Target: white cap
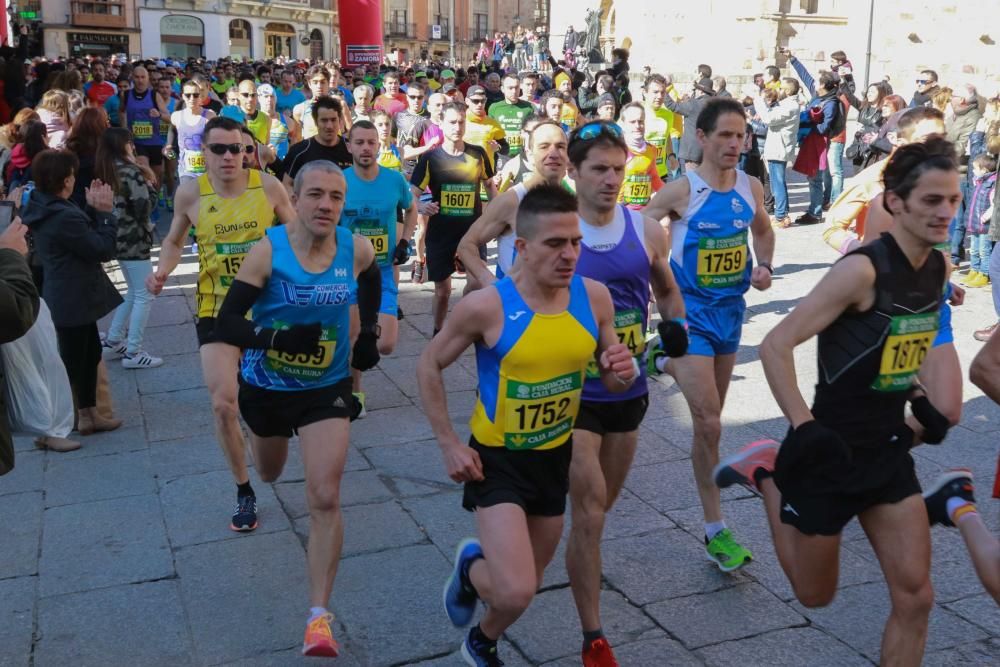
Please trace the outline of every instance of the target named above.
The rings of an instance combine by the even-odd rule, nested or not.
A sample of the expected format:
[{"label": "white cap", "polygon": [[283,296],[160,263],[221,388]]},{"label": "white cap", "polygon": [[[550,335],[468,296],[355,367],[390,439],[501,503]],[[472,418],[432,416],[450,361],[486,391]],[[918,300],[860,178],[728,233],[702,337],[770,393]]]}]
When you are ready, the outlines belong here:
[{"label": "white cap", "polygon": [[258,96],[275,96],[275,91],[273,87],[269,84],[264,83],[257,87],[256,92]]}]

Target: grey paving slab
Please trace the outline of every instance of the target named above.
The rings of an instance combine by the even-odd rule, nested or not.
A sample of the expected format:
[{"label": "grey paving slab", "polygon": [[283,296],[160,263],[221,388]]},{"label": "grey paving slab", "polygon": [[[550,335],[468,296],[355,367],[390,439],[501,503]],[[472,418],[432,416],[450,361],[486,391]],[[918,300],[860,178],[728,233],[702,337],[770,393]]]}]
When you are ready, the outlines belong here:
[{"label": "grey paving slab", "polygon": [[634,604],[643,605],[679,596],[710,592],[745,582],[745,578],[739,574],[724,574],[708,561],[702,547],[695,538],[682,530],[674,529],[605,541],[602,546],[604,576],[616,590],[620,591]]},{"label": "grey paving slab", "polygon": [[474,514],[465,510],[462,506],[462,491],[401,499],[403,505],[429,538],[451,562],[458,544],[464,537],[476,536],[476,524]]},{"label": "grey paving slab", "polygon": [[160,296],[153,302],[147,326],[148,328],[189,323],[193,321],[192,314],[186,299],[181,296]]},{"label": "grey paving slab", "polygon": [[403,393],[394,381],[384,372],[379,368],[364,372],[362,380],[362,388],[365,394],[365,401],[366,409],[372,418],[378,418],[372,413],[382,409],[412,405],[413,401],[410,397]]},{"label": "grey paving slab", "polygon": [[[418,661],[450,653],[461,642],[462,632],[448,622],[441,605],[441,589],[450,569],[447,561],[437,548],[431,545],[419,545],[342,559],[332,597],[332,605],[351,639],[364,647],[372,666],[391,665]],[[386,610],[406,610],[407,622],[392,624],[393,632],[387,632]]]},{"label": "grey paving slab", "polygon": [[[163,515],[171,544],[174,548],[218,540],[245,539],[254,537],[231,531],[229,520],[236,503],[236,490],[231,473],[227,470],[210,472],[167,480],[161,486],[160,495],[163,507]],[[271,485],[259,482],[251,477],[257,499],[259,526],[254,532],[258,534],[286,531],[290,528],[289,520],[277,499]]]},{"label": "grey paving slab", "polygon": [[767,665],[771,667],[800,667],[806,663],[811,667],[869,667],[873,664],[846,644],[815,628],[791,628],[762,634],[742,640],[725,642],[700,649],[697,653],[710,667],[744,667],[748,665]]},{"label": "grey paving slab", "polygon": [[32,648],[34,619],[36,603],[37,577],[20,577],[8,579],[0,579],[0,648],[0,667],[20,667],[25,664]]},{"label": "grey paving slab", "polygon": [[393,490],[402,496],[423,495],[462,488],[447,476],[441,452],[436,440],[421,441],[382,447],[372,447],[364,450],[365,455],[375,468],[386,477],[385,481]]},{"label": "grey paving slab", "polygon": [[334,635],[341,647],[341,652],[334,662],[313,657],[306,657],[301,654],[301,646],[281,651],[265,653],[250,657],[246,657],[230,662],[221,663],[220,667],[283,667],[316,665],[321,664],[333,664],[339,667],[366,667],[369,663],[366,656],[357,654],[352,645],[341,642],[341,635],[334,629]]},{"label": "grey paving slab", "polygon": [[[382,503],[345,507],[342,511],[344,526],[344,539],[342,557],[347,557],[359,554],[377,552],[427,542],[427,537],[420,528],[395,500]],[[294,522],[296,531],[305,539],[309,534],[309,516],[304,516]]]},{"label": "grey paving slab", "polygon": [[386,356],[391,358],[400,357],[415,357],[421,355],[426,345],[429,338],[409,323],[409,317],[418,315],[418,312],[409,312],[407,302],[400,303],[407,314],[405,319],[399,323],[399,337],[395,348],[392,354]]},{"label": "grey paving slab", "polygon": [[[177,581],[159,581],[133,585],[119,586],[43,599],[39,602],[38,621],[40,638],[35,647],[34,658],[37,665],[69,664],[100,667],[108,665],[188,665],[193,664],[190,639]],[[151,628],[150,619],[156,619]]]},{"label": "grey paving slab", "polygon": [[[828,632],[875,661],[879,659],[881,638],[885,622],[889,613],[889,601],[887,589],[883,583],[872,583],[841,589],[831,606],[819,609],[807,609],[796,603],[792,605],[815,626]],[[963,645],[985,639],[987,635],[974,625],[936,604],[930,616],[927,644],[927,652]]]},{"label": "grey paving slab", "polygon": [[379,411],[379,419],[364,419],[353,422],[351,430],[351,440],[367,447],[407,443],[430,439],[433,435],[424,413],[416,405],[407,407],[391,408]]},{"label": "grey paving slab", "polygon": [[38,570],[38,562],[42,527],[43,497],[42,492],[27,492],[0,497],[0,566],[0,578],[17,577],[36,574]]},{"label": "grey paving slab", "polygon": [[145,395],[196,388],[205,386],[201,368],[201,363],[198,351],[169,357],[162,366],[135,372],[138,389],[140,394]]},{"label": "grey paving slab", "polygon": [[209,396],[205,388],[199,388],[158,394],[140,397],[149,441],[173,440],[212,433],[214,428],[214,420]]},{"label": "grey paving slab", "polygon": [[644,424],[640,428],[638,444],[633,462],[633,466],[642,466],[665,462],[685,459],[689,457],[688,451],[675,446],[668,440]]},{"label": "grey paving slab", "polygon": [[44,512],[42,550],[39,566],[39,595],[43,597],[116,585],[167,578],[175,574],[157,495],[113,499],[51,508]]},{"label": "grey paving slab", "polygon": [[[505,667],[528,667],[536,664],[524,658],[515,646],[502,637],[498,644],[498,654]],[[456,650],[448,655],[428,660],[412,663],[416,667],[449,667],[466,664],[460,652]],[[456,645],[460,646],[462,637],[458,638]]]},{"label": "grey paving slab", "polygon": [[[659,629],[644,632],[639,639],[620,644],[612,644],[613,652],[619,664],[623,666],[669,665],[671,667],[694,667],[704,665],[703,661],[687,650],[679,643],[671,639]],[[581,661],[579,645],[575,653],[556,660],[544,663],[543,667],[579,667]]]},{"label": "grey paving slab", "polygon": [[604,539],[611,539],[642,534],[675,526],[674,522],[654,509],[627,489],[623,489],[615,503],[606,516],[603,534]]},{"label": "grey paving slab", "polygon": [[46,494],[46,506],[50,507],[120,497],[155,494],[156,488],[148,451],[144,450],[76,460],[52,457],[45,472]]},{"label": "grey paving slab", "polygon": [[[625,487],[658,511],[663,512],[691,507],[700,507],[700,500],[698,495],[690,460],[687,459],[654,464],[646,466],[633,466],[625,483]],[[724,500],[749,496],[749,492],[742,488],[734,486],[723,490],[721,495]]]},{"label": "grey paving slab", "polygon": [[148,327],[145,332],[143,343],[143,347],[156,356],[163,357],[166,364],[172,364],[172,356],[197,353],[199,348],[195,328],[189,323],[176,325],[168,325],[156,327]]},{"label": "grey paving slab", "polygon": [[175,555],[183,602],[187,612],[196,659],[203,664],[211,664],[288,649],[301,644],[309,609],[305,552],[291,530],[278,533],[256,535],[249,539],[227,540],[197,545],[178,550]]},{"label": "grey paving slab", "polygon": [[[342,478],[340,494],[340,500],[342,507],[348,507],[354,505],[376,503],[392,499],[392,494],[380,480],[378,474],[371,470],[346,472]],[[292,518],[298,518],[308,514],[308,509],[305,493],[305,482],[275,483],[274,489],[281,502],[286,513]]]},{"label": "grey paving slab", "polygon": [[[411,397],[416,397],[418,393],[416,378],[416,372],[418,357],[397,357],[393,358],[387,358],[380,362],[379,368],[395,380],[402,392]],[[449,392],[472,390],[476,388],[477,382],[475,375],[460,364],[454,364],[444,370],[444,382]]]},{"label": "grey paving slab", "polygon": [[974,642],[948,649],[929,652],[925,655],[923,663],[924,667],[994,667],[1000,663],[1000,640],[995,638],[987,641]]},{"label": "grey paving slab", "polygon": [[[683,643],[685,647],[692,649],[720,642],[754,636],[769,631],[796,626],[806,625],[806,619],[759,584],[750,583],[709,593],[667,600],[646,606],[645,610],[664,629]],[[726,621],[719,624],[718,609],[726,609]]]},{"label": "grey paving slab", "polygon": [[81,443],[81,448],[70,452],[61,453],[49,452],[49,461],[74,461],[94,457],[98,457],[147,449],[148,443],[142,423],[142,416],[137,416],[125,422],[122,427],[114,431],[97,433],[87,436],[81,436],[75,432],[68,435]]},{"label": "grey paving slab", "polygon": [[988,593],[983,593],[943,605],[943,606],[973,624],[978,626],[987,633],[996,632],[1000,627],[1000,607]]},{"label": "grey paving slab", "polygon": [[38,490],[42,490],[44,486],[44,476],[43,472],[45,460],[45,452],[32,449],[23,452],[15,450],[15,468],[0,479],[0,496]]},{"label": "grey paving slab", "polygon": [[[544,592],[536,596],[526,611],[505,634],[524,652],[528,659],[537,664],[579,652],[581,644],[581,633],[575,605],[569,587]],[[640,610],[629,604],[622,595],[614,591],[601,590],[601,615],[603,631],[613,645],[636,639],[645,632],[655,627],[653,621]]]},{"label": "grey paving slab", "polygon": [[[292,438],[289,443],[287,460],[279,479],[280,482],[286,482],[303,481],[306,477],[301,455],[301,449],[297,438]],[[348,449],[344,471],[348,472],[371,469],[371,466],[365,456],[352,444]],[[352,434],[351,443],[357,442]]]},{"label": "grey paving slab", "polygon": [[184,476],[219,470],[228,470],[228,463],[213,433],[209,433],[173,440],[157,441],[150,443],[149,450],[150,461],[154,474],[161,482]]}]

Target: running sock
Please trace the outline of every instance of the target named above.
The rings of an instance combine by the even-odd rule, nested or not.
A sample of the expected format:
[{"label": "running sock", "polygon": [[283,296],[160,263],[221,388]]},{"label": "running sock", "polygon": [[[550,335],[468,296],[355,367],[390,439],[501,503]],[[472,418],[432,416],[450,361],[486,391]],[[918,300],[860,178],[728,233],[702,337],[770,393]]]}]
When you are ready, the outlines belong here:
[{"label": "running sock", "polygon": [[970,513],[978,513],[975,504],[964,498],[957,496],[953,496],[946,501],[946,510],[947,514],[953,523],[957,525],[957,521],[960,517]]},{"label": "running sock", "polygon": [[705,532],[708,541],[711,541],[717,534],[726,529],[726,525],[725,521],[721,521],[717,522],[705,523]]},{"label": "running sock", "polygon": [[310,607],[310,613],[309,622],[311,622],[329,612],[323,607]]},{"label": "running sock", "polygon": [[583,631],[583,650],[586,651],[590,646],[592,642],[605,636],[604,635],[602,627],[597,629],[592,631]]},{"label": "running sock", "polygon": [[248,482],[241,484],[237,484],[238,493],[237,491],[238,497],[255,496],[255,495],[249,480]]},{"label": "running sock", "polygon": [[483,633],[479,624],[477,624],[472,630],[472,636],[477,642],[490,644],[495,645],[498,640],[490,638]]}]

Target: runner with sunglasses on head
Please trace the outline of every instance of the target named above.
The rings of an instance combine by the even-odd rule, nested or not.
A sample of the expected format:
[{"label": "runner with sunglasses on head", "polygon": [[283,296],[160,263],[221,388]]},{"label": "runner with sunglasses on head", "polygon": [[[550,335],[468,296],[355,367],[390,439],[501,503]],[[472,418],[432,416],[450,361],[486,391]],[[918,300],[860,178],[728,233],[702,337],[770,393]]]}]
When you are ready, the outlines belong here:
[{"label": "runner with sunglasses on head", "polygon": [[[746,116],[741,103],[729,98],[710,99],[696,120],[697,140],[704,155],[701,165],[693,165],[682,177],[665,185],[643,211],[645,215],[669,224],[672,246],[670,265],[685,300],[690,343],[686,356],[669,360],[652,356],[649,371],[667,371],[677,380],[691,411],[693,426],[692,464],[704,515],[706,554],[722,571],[732,571],[753,560],[751,552],[736,541],[723,519],[720,492],[712,480],[712,470],[718,462],[721,433],[721,415],[739,347],[746,304],[743,295],[751,286],[761,291],[770,288],[775,237],[763,204],[763,187],[758,180],[737,169],[746,130]],[[751,233],[756,266],[749,254]]]},{"label": "runner with sunglasses on head", "polygon": [[[576,274],[608,286],[614,308],[614,327],[619,341],[626,345],[639,366],[645,355],[649,300],[652,293],[663,320],[658,327],[660,338],[655,350],[661,355],[682,356],[688,346],[684,303],[668,263],[669,237],[657,219],[648,218],[618,202],[630,153],[619,125],[599,121],[586,124],[573,132],[568,146],[569,174],[576,186],[579,206],[579,224],[582,237]],[[606,515],[623,487],[638,444],[639,427],[649,403],[645,371],[627,391],[611,393],[601,382],[598,365],[591,363],[586,372],[580,409],[573,429],[574,450],[569,472],[572,523],[566,551],[566,565],[583,632],[583,667],[617,667],[617,662],[603,632],[600,611],[601,567],[601,540]]]},{"label": "runner with sunglasses on head", "polygon": [[189,229],[194,228],[199,256],[196,327],[205,382],[211,397],[217,435],[237,485],[237,505],[230,526],[235,531],[249,531],[258,527],[256,500],[248,475],[243,434],[237,419],[237,372],[241,350],[221,341],[215,334],[215,321],[222,303],[248,251],[277,220],[287,225],[298,219],[286,191],[277,179],[260,171],[243,167],[246,151],[241,125],[230,119],[218,117],[207,122],[203,135],[206,173],[181,183],[176,192],[174,214],[170,229],[163,241],[157,269],[147,280],[147,287],[154,296],[162,291],[167,279],[179,263]]}]

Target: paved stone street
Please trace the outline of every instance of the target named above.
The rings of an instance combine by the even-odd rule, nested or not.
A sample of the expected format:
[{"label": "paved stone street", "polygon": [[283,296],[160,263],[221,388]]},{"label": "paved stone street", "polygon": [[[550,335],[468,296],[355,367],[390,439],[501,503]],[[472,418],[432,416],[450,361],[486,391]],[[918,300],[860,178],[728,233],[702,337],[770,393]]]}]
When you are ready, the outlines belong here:
[{"label": "paved stone street", "polygon": [[[308,529],[301,458],[294,444],[284,475],[276,485],[263,484],[251,473],[260,508],[260,528],[252,535],[233,534],[227,526],[235,495],[231,476],[213,434],[211,409],[201,375],[192,318],[195,257],[189,256],[153,309],[145,346],[167,362],[155,370],[124,371],[116,361],[109,364],[118,415],[126,422],[118,432],[87,437],[81,450],[64,455],[36,451],[27,437],[17,439],[17,470],[0,479],[0,665],[257,665],[320,664],[299,657],[307,605],[304,543]],[[828,608],[812,610],[797,604],[775,558],[760,500],[740,490],[723,493],[726,518],[757,559],[735,575],[719,573],[702,550],[702,519],[690,467],[690,419],[678,388],[654,382],[634,467],[604,532],[603,626],[623,666],[701,665],[876,665],[888,601],[878,563],[856,521],[847,527],[842,548],[840,593]],[[365,376],[369,417],[354,424],[342,495],[346,528],[344,551],[332,599],[344,666],[457,665],[462,632],[448,624],[439,595],[458,540],[473,533],[473,517],[461,509],[459,487],[448,480],[418,397],[414,373],[419,353],[431,333],[430,286],[413,286],[404,270],[401,300],[405,313],[397,352]],[[768,293],[751,292],[743,340],[723,420],[723,453],[762,437],[782,438],[786,425],[766,385],[756,350],[763,337],[821,277],[835,255],[821,243],[819,226],[778,231],[775,284]],[[933,562],[936,603],[931,618],[925,665],[1000,665],[1000,611],[977,581],[957,531],[935,528]],[[507,665],[578,665],[581,637],[560,548],[538,597],[503,641],[501,655]],[[953,465],[970,466],[977,476],[981,513],[992,530],[1000,533],[1000,502],[989,499],[1000,436],[1000,409],[967,384],[964,418],[941,447],[923,446],[913,452],[922,482]],[[970,334],[993,318],[989,291],[972,290],[954,316],[957,347],[965,369],[980,346]],[[464,435],[476,383],[474,359],[470,353],[446,373],[451,415]],[[814,346],[809,343],[797,355],[801,385],[809,390],[816,377]],[[805,183],[794,184],[795,201],[801,204]]]}]

